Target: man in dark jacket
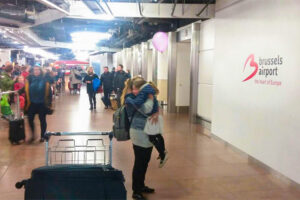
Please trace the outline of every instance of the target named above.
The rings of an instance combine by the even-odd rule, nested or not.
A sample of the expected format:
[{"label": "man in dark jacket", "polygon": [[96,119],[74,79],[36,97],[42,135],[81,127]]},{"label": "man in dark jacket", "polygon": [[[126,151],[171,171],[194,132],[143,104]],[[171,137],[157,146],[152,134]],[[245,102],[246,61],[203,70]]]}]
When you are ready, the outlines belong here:
[{"label": "man in dark jacket", "polygon": [[128,78],[128,77],[127,73],[123,70],[123,65],[121,64],[119,64],[117,68],[117,72],[115,73],[114,82],[114,91],[117,95],[118,107],[122,106],[121,105],[120,100],[120,98],[122,94],[122,92],[125,86],[125,82]]},{"label": "man in dark jacket", "polygon": [[113,89],[113,76],[109,71],[107,66],[105,67],[104,68],[104,72],[101,76],[100,78],[102,87],[103,87],[104,97],[103,96],[102,100],[105,106],[105,110],[106,109],[110,106],[111,106],[109,97]]}]

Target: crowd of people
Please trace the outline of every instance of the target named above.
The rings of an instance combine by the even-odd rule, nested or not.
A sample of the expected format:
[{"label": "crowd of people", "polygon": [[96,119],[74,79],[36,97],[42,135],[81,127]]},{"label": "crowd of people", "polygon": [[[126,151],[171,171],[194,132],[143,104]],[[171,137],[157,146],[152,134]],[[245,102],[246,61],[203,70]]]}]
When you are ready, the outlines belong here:
[{"label": "crowd of people", "polygon": [[[62,71],[54,68],[43,68],[39,66],[30,67],[29,65],[23,66],[25,65],[20,66],[16,63],[6,62],[0,69],[0,88],[1,92],[12,91],[18,91],[21,113],[25,113],[28,117],[29,125],[31,129],[31,137],[28,141],[28,143],[32,143],[36,139],[34,132],[35,131],[34,120],[35,115],[38,113],[41,127],[40,138],[40,142],[44,142],[44,134],[47,128],[46,115],[48,114],[52,114],[53,111],[52,106],[52,98],[57,95],[60,90],[64,79]],[[13,104],[17,100],[15,94],[11,94],[6,96],[9,105]],[[5,113],[5,109],[1,109],[1,114],[5,116],[13,114],[12,111]]]},{"label": "crowd of people", "polygon": [[[168,153],[165,148],[165,143],[162,135],[163,131],[163,124],[159,106],[156,96],[158,95],[159,91],[153,83],[145,81],[141,76],[131,78],[130,73],[124,71],[123,67],[120,63],[115,70],[114,67],[110,73],[108,66],[103,68],[103,72],[99,78],[94,72],[93,67],[88,67],[83,78],[79,67],[72,67],[68,87],[76,93],[80,90],[80,86],[83,81],[86,85],[91,110],[96,109],[96,92],[94,84],[98,78],[104,94],[102,100],[107,110],[111,105],[110,96],[113,92],[117,97],[118,107],[125,107],[130,124],[129,131],[135,157],[132,175],[132,188],[133,192],[132,197],[139,200],[145,200],[143,193],[152,193],[156,190],[145,185],[145,179],[149,161],[151,157],[153,146],[156,148],[159,154],[159,167],[163,167],[168,159]],[[1,69],[0,87],[1,91],[18,90],[20,101],[24,110],[28,116],[28,120],[32,135],[28,142],[30,143],[35,140],[34,131],[34,118],[37,113],[39,115],[41,135],[40,142],[44,142],[44,137],[47,127],[46,116],[53,113],[52,104],[53,94],[61,89],[64,78],[60,71],[53,69],[48,69],[44,70],[38,66],[31,67],[27,66],[19,67],[16,63],[14,66],[8,61]],[[9,99],[10,103],[14,101],[13,97]]]}]

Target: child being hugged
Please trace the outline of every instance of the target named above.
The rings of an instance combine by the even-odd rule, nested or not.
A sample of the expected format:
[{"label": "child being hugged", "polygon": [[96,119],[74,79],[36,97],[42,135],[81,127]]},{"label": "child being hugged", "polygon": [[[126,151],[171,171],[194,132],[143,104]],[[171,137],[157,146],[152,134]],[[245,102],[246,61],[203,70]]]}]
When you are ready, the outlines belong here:
[{"label": "child being hugged", "polygon": [[159,122],[154,123],[150,120],[150,116],[155,113],[159,113],[159,107],[158,102],[156,96],[159,92],[159,91],[155,85],[155,84],[151,82],[147,83],[147,82],[143,80],[144,81],[135,81],[133,84],[132,88],[132,92],[136,97],[134,98],[128,97],[125,102],[126,104],[130,104],[136,107],[139,112],[139,107],[141,107],[147,100],[149,98],[153,99],[153,107],[152,111],[149,115],[147,120],[144,131],[146,132],[149,137],[150,142],[153,144],[159,153],[159,157],[160,161],[159,166],[160,168],[163,167],[168,159],[168,154],[166,150],[165,151],[165,146],[164,139],[162,135],[162,127],[163,123],[162,118],[159,114],[158,121]]}]

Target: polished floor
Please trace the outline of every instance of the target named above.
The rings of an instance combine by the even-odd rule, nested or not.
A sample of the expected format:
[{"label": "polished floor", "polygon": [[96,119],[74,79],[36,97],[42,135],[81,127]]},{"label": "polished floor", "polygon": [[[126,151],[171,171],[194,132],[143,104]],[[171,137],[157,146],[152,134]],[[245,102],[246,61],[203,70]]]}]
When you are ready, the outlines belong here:
[{"label": "polished floor", "polygon": [[[157,153],[154,149],[145,184],[156,189],[156,193],[146,196],[150,200],[165,200],[169,199],[186,200],[258,200],[263,199],[280,200],[300,200],[300,191],[283,180],[279,179],[257,164],[249,163],[247,158],[221,142],[210,137],[210,131],[198,125],[190,125],[186,114],[164,114],[165,126],[164,135],[170,159],[162,170],[158,168]],[[44,145],[37,142],[31,145],[24,144],[17,146],[12,146],[7,139],[8,135],[7,122],[1,120],[0,125],[0,200],[24,199],[24,189],[18,190],[13,187],[17,181],[30,177],[31,170],[44,164]],[[88,111],[89,106],[87,94],[83,90],[81,95],[70,95],[67,91],[55,100],[55,113],[47,118],[49,131],[106,131],[112,128],[112,115],[113,111],[104,109],[100,101],[100,95],[97,96],[97,111]],[[128,199],[131,199],[131,171],[133,164],[133,152],[131,142],[119,142],[113,141],[113,166],[123,171],[126,180],[125,184],[128,192]],[[25,129],[29,132],[28,125]]]}]

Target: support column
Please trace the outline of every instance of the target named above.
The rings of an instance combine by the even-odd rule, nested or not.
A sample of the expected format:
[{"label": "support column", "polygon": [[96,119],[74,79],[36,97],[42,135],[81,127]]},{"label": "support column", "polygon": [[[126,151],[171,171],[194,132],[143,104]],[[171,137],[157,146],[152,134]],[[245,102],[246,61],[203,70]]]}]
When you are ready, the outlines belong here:
[{"label": "support column", "polygon": [[132,71],[133,77],[138,75],[139,74],[138,63],[138,45],[134,45],[136,46],[133,46],[133,50],[132,52],[133,56],[132,59],[133,57],[132,63],[133,67]]},{"label": "support column", "polygon": [[141,74],[144,79],[147,80],[147,76],[148,72],[147,70],[148,66],[148,44],[147,42],[143,42],[141,45],[141,50],[142,58],[141,62],[142,72]]},{"label": "support column", "polygon": [[191,67],[191,73],[190,94],[190,101],[189,114],[190,121],[191,123],[195,123],[197,122],[198,92],[198,87],[199,67],[199,60],[200,40],[200,23],[194,23],[192,24],[191,49],[190,61]]},{"label": "support column", "polygon": [[173,113],[174,113],[177,111],[176,106],[176,75],[177,61],[176,57],[177,51],[177,47],[176,32],[170,32],[169,34],[168,53],[168,103],[167,108],[168,112]]},{"label": "support column", "polygon": [[157,76],[158,72],[157,71],[158,67],[157,58],[158,53],[156,49],[154,47],[152,50],[152,81],[155,85],[159,84],[157,82]]}]

